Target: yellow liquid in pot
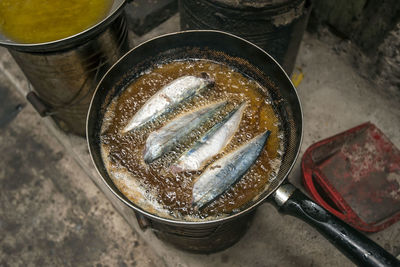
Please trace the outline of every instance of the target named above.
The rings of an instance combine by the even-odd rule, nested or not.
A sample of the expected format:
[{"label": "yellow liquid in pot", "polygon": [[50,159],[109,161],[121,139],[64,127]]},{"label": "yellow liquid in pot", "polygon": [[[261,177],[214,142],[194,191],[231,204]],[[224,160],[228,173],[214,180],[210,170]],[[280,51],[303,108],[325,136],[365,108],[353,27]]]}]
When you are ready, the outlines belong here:
[{"label": "yellow liquid in pot", "polygon": [[16,42],[23,43],[40,43],[53,41],[65,38],[79,33],[85,30],[99,22],[107,15],[112,5],[113,0],[0,0],[0,30],[3,35]]}]

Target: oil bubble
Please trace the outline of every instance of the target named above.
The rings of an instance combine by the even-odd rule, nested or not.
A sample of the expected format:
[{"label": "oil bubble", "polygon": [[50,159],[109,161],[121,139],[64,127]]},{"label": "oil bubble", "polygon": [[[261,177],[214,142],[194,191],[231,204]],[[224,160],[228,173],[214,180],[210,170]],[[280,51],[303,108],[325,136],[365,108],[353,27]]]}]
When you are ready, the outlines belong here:
[{"label": "oil bubble", "polygon": [[[118,96],[113,99],[106,112],[101,131],[102,157],[110,176],[120,191],[124,194],[133,202],[152,213],[156,210],[159,216],[190,220],[209,219],[222,217],[233,212],[238,212],[243,204],[251,200],[265,188],[280,168],[280,160],[284,151],[283,141],[284,137],[279,131],[279,118],[274,112],[273,107],[266,108],[267,112],[266,116],[259,115],[261,102],[272,106],[272,101],[268,96],[261,93],[267,91],[256,82],[228,66],[214,62],[192,59],[157,64],[154,68],[145,70]],[[270,136],[266,153],[262,153],[253,167],[243,176],[239,182],[212,202],[201,212],[192,208],[192,191],[194,182],[202,174],[209,164],[223,157],[244,143],[265,130],[267,124],[275,133]],[[205,71],[216,81],[213,87],[171,109],[165,114],[137,129],[124,134],[120,131],[132,117],[154,93],[173,80],[183,75],[200,75]],[[247,100],[247,105],[239,128],[226,147],[200,170],[175,174],[171,173],[170,166],[206,132],[215,124],[222,120],[231,109]],[[224,100],[229,100],[229,105],[189,134],[168,153],[148,165],[143,159],[144,146],[149,135],[176,117],[205,105]],[[130,174],[125,177],[116,175],[112,170],[117,168],[123,169]],[[270,158],[269,155],[277,155],[277,158]]]}]

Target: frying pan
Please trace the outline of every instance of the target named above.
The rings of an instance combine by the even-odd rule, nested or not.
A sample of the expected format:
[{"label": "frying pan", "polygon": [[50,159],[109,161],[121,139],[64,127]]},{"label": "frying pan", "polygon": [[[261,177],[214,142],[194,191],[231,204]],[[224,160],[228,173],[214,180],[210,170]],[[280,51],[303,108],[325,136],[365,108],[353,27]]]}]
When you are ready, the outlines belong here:
[{"label": "frying pan", "polygon": [[[138,46],[126,54],[110,69],[99,83],[91,102],[87,119],[87,137],[90,154],[98,172],[110,190],[123,202],[135,211],[142,218],[152,221],[154,225],[163,225],[176,228],[200,230],[209,227],[215,227],[231,221],[236,221],[251,213],[259,205],[269,200],[276,204],[280,212],[298,217],[314,227],[346,255],[357,264],[365,266],[399,266],[399,262],[390,254],[374,242],[344,223],[310,200],[301,191],[285,181],[295,162],[299,153],[302,137],[302,111],[300,102],[295,88],[286,74],[276,61],[264,51],[246,40],[224,32],[196,30],[180,32],[157,37]],[[164,218],[146,211],[128,200],[116,187],[109,176],[101,157],[100,140],[101,123],[107,107],[113,98],[121,91],[144,70],[149,68],[157,63],[188,58],[199,58],[217,61],[237,69],[242,73],[249,76],[267,88],[273,101],[274,107],[281,119],[281,129],[284,133],[284,152],[280,169],[275,179],[270,182],[268,187],[254,200],[248,203],[238,212],[225,217],[207,221],[193,222]]]}]

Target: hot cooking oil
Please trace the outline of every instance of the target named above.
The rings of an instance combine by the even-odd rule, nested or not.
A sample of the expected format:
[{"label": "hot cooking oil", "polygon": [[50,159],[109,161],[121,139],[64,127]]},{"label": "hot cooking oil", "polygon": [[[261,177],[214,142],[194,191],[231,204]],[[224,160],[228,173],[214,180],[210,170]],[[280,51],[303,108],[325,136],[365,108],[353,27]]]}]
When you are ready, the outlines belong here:
[{"label": "hot cooking oil", "polygon": [[[280,120],[273,107],[266,88],[261,87],[257,82],[226,65],[206,60],[185,60],[171,62],[159,65],[152,69],[144,72],[136,79],[118,96],[111,103],[108,108],[103,122],[101,135],[102,149],[102,156],[110,176],[120,191],[134,203],[146,210],[164,217],[188,220],[200,220],[218,217],[240,210],[240,207],[252,200],[265,189],[279,170],[283,148],[283,138],[279,128]],[[194,180],[203,172],[205,168],[195,171],[172,174],[168,167],[178,159],[180,155],[190,147],[196,139],[209,129],[217,121],[221,120],[234,105],[238,105],[245,100],[247,104],[239,128],[231,140],[221,153],[215,156],[207,165],[222,157],[266,130],[272,131],[265,148],[257,160],[239,182],[200,211],[192,208],[192,192]],[[139,129],[123,134],[121,130],[148,99],[164,86],[181,76],[188,75],[200,76],[203,71],[215,80],[215,85],[192,99],[181,104],[177,108]],[[189,136],[187,141],[179,145],[169,153],[149,164],[143,162],[143,152],[146,140],[150,133],[160,128],[172,119],[179,115],[196,109],[210,103],[217,102],[228,99],[231,104]]]},{"label": "hot cooking oil", "polygon": [[42,43],[62,39],[79,33],[101,21],[108,14],[114,0],[21,0],[0,0],[0,31],[3,35],[16,42],[21,43]]}]

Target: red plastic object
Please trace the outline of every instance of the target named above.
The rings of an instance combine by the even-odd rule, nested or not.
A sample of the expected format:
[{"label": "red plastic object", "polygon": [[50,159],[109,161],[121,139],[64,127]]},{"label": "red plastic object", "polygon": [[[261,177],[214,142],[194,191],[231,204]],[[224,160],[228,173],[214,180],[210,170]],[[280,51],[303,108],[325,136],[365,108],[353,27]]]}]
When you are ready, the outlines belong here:
[{"label": "red plastic object", "polygon": [[400,152],[376,126],[368,122],[314,144],[308,148],[303,157],[301,165],[304,185],[315,201],[333,214],[357,229],[367,232],[376,232],[384,229],[400,219]]}]

